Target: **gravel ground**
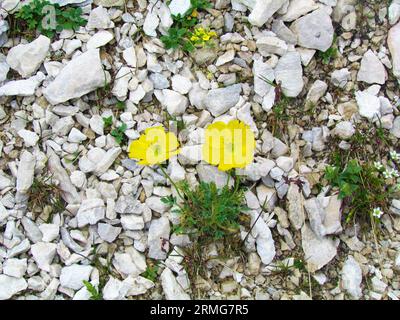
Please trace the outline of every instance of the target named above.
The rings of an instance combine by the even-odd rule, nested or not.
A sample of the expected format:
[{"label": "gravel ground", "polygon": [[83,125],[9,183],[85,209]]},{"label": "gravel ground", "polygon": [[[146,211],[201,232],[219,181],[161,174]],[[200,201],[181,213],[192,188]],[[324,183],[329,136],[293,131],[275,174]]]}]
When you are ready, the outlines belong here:
[{"label": "gravel ground", "polygon": [[[29,1],[0,0],[0,299],[93,299],[97,291],[104,299],[227,299],[288,300],[329,299],[399,300],[400,293],[400,192],[384,199],[383,215],[371,221],[369,212],[358,210],[355,217],[346,221],[346,204],[324,178],[325,168],[332,163],[332,155],[348,151],[365,163],[378,161],[394,170],[393,153],[400,152],[400,0],[211,0],[212,7],[197,12],[198,25],[215,33],[213,46],[198,47],[191,52],[166,48],[161,40],[172,26],[172,15],[183,14],[192,7],[190,0],[50,0],[64,7],[80,7],[87,22],[76,30],[62,30],[50,38],[44,35],[20,32],[13,22],[14,14]],[[202,273],[195,276],[188,271],[190,239],[173,231],[179,220],[161,199],[176,192],[158,166],[143,166],[128,157],[129,143],[139,138],[146,128],[161,124],[177,134],[182,148],[179,155],[168,160],[167,171],[174,182],[185,180],[193,187],[202,181],[223,185],[228,175],[203,161],[200,152],[207,124],[237,119],[249,125],[256,138],[254,163],[236,171],[246,188],[245,201],[250,210],[244,213],[253,224],[243,223],[239,232],[244,244],[223,257],[218,256],[221,243],[214,243],[201,251],[207,259]],[[400,183],[393,170],[388,183]],[[113,130],[122,127],[120,142]]]}]

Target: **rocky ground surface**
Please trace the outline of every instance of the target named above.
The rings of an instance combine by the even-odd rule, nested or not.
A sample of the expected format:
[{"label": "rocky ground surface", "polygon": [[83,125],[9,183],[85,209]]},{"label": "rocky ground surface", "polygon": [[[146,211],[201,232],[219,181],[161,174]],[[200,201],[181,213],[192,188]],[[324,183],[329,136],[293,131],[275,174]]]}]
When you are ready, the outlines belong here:
[{"label": "rocky ground surface", "polygon": [[[384,213],[376,237],[368,223],[364,224],[355,219],[345,223],[340,199],[321,179],[333,151],[348,148],[357,129],[373,130],[381,127],[391,146],[377,145],[373,138],[367,140],[363,149],[374,158],[379,153],[385,163],[390,151],[400,149],[399,79],[400,75],[400,1],[348,0],[217,0],[212,2],[212,8],[199,12],[199,23],[217,33],[215,48],[197,49],[190,54],[177,50],[166,50],[160,38],[172,24],[171,14],[189,7],[191,2],[144,0],[54,0],[63,5],[81,6],[88,23],[76,31],[64,30],[51,39],[41,35],[26,39],[11,29],[9,15],[21,2],[17,0],[0,0],[0,299],[89,299],[91,295],[82,281],[88,281],[100,290],[104,299],[377,299],[400,299],[400,204],[394,200],[390,211]],[[238,172],[249,187],[245,197],[253,219],[263,210],[240,254],[223,259],[215,258],[215,248],[211,245],[207,254],[212,258],[205,267],[208,277],[189,278],[183,266],[184,250],[189,238],[172,232],[177,219],[160,199],[173,191],[158,167],[142,167],[127,156],[127,145],[151,125],[163,124],[173,129],[183,123],[179,138],[183,146],[181,154],[169,161],[168,172],[175,181],[186,179],[193,185],[202,180],[223,184],[227,176],[201,160],[200,152],[204,128],[215,120],[236,118],[250,125],[258,138],[254,164]],[[126,123],[124,143],[118,144],[102,120],[111,116],[114,129]],[[286,103],[276,104],[278,94],[285,96]],[[250,229],[243,225],[241,232],[244,239]],[[329,49],[334,46],[337,52],[329,58]],[[275,88],[264,78],[281,85]],[[151,275],[155,262],[160,267]]]}]

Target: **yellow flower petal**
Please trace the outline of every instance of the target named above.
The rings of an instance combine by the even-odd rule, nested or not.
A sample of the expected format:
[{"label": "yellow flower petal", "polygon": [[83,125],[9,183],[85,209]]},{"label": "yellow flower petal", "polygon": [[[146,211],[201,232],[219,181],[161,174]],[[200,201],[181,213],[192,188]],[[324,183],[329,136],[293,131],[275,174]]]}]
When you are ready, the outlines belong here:
[{"label": "yellow flower petal", "polygon": [[136,140],[132,142],[129,148],[129,157],[139,160],[138,164],[145,165],[152,165],[161,163],[165,161],[170,158],[170,157],[179,153],[179,143],[176,136],[172,133],[166,133],[162,126],[147,128],[143,134]]},{"label": "yellow flower petal", "polygon": [[234,168],[243,168],[252,162],[254,157],[255,143],[255,137],[249,126],[242,122],[237,120],[232,120],[227,124],[220,122],[216,122],[208,126],[205,133],[205,142],[202,148],[203,160],[213,165],[218,165],[218,169],[225,171]]}]

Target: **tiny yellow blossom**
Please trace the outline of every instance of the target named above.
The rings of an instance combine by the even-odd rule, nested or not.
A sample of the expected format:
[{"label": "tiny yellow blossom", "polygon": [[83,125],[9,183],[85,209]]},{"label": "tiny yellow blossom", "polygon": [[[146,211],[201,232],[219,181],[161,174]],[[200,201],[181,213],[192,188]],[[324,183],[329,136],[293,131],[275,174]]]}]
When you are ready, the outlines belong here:
[{"label": "tiny yellow blossom", "polygon": [[178,154],[180,152],[179,147],[179,143],[175,134],[170,132],[166,133],[162,126],[158,126],[156,127],[147,128],[143,134],[136,140],[131,143],[129,147],[129,158],[133,158],[141,161],[137,162],[141,165],[150,165],[159,164],[165,161],[171,157]]},{"label": "tiny yellow blossom", "polygon": [[191,17],[192,17],[196,18],[198,15],[198,11],[197,10],[193,10],[192,14],[191,12]]},{"label": "tiny yellow blossom", "polygon": [[216,122],[208,126],[205,132],[205,142],[203,145],[202,150],[203,160],[213,165],[218,165],[218,170],[226,171],[235,168],[243,168],[252,162],[254,157],[255,143],[255,139],[254,134],[248,125],[238,120],[233,120],[226,124],[223,122]]}]

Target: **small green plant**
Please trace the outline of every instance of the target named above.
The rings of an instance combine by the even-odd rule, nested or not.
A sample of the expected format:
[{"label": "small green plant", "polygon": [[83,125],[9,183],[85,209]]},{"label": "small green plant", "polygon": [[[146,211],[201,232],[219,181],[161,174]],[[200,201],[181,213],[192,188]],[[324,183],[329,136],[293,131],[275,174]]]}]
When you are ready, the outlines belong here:
[{"label": "small green plant", "polygon": [[[31,31],[37,30],[40,33],[50,38],[54,36],[56,32],[60,32],[65,29],[68,30],[77,30],[80,26],[84,26],[87,21],[82,18],[82,9],[78,7],[77,8],[71,7],[67,8],[65,7],[61,7],[57,3],[53,4],[46,0],[34,0],[29,3],[21,7],[21,9],[14,15],[22,28]],[[55,24],[50,23],[52,19],[51,14],[55,13]]]},{"label": "small green plant", "polygon": [[178,204],[175,197],[171,196],[161,198],[164,203],[174,207],[173,212],[180,216],[180,224],[175,228],[175,232],[180,233],[185,233],[207,242],[217,241],[227,237],[238,232],[239,228],[239,215],[248,208],[243,204],[244,200],[244,190],[239,187],[238,177],[235,186],[231,187],[226,186],[219,188],[213,183],[200,182],[198,186],[192,190],[186,181],[177,186],[185,199],[182,204]]},{"label": "small green plant", "polygon": [[158,264],[153,264],[155,265],[148,265],[145,272],[143,273],[142,274],[143,277],[153,282],[157,279],[158,275],[158,272],[159,268]]},{"label": "small green plant", "polygon": [[346,222],[349,222],[356,214],[366,214],[373,218],[372,213],[375,208],[387,208],[387,200],[390,195],[390,191],[384,179],[379,173],[375,166],[368,163],[360,164],[357,159],[351,159],[344,168],[340,167],[330,166],[326,167],[325,176],[326,180],[334,187],[339,189],[338,198],[343,200],[346,213]]},{"label": "small green plant", "polygon": [[120,144],[125,140],[125,136],[124,134],[127,129],[127,126],[124,122],[122,125],[116,128],[111,131],[111,134],[115,139],[118,144]]},{"label": "small green plant", "polygon": [[117,109],[121,111],[124,111],[125,109],[125,102],[121,101],[118,101],[116,104]]},{"label": "small green plant", "polygon": [[175,16],[172,16],[173,20],[173,24],[169,30],[167,35],[160,36],[160,39],[164,44],[167,49],[175,49],[180,48],[186,52],[191,52],[195,49],[196,45],[196,41],[192,41],[191,39],[194,35],[191,31],[195,26],[198,22],[197,16],[199,10],[203,10],[212,6],[208,0],[191,0],[191,8],[185,13],[183,15],[179,14]]},{"label": "small green plant", "polygon": [[320,51],[318,52],[318,56],[319,56],[323,63],[323,64],[328,65],[331,61],[333,59],[337,57],[338,51],[336,44],[337,36],[335,33],[333,40],[333,43],[331,47],[324,52]]},{"label": "small green plant", "polygon": [[112,127],[113,121],[113,117],[112,115],[108,117],[103,117],[104,128],[107,129]]},{"label": "small green plant", "polygon": [[84,284],[87,290],[91,295],[90,300],[102,300],[103,298],[101,293],[97,290],[95,286],[94,286],[89,282],[85,280],[83,280],[83,284]]}]

